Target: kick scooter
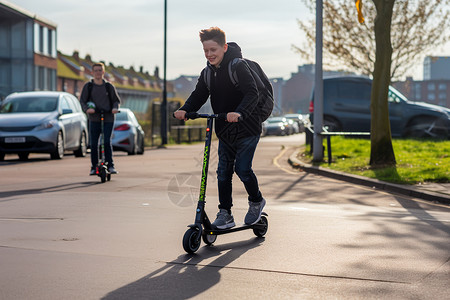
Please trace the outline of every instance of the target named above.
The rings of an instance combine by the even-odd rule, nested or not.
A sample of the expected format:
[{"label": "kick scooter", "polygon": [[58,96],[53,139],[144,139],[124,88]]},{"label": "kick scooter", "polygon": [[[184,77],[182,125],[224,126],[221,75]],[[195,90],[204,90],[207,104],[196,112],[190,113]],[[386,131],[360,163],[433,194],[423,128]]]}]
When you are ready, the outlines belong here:
[{"label": "kick scooter", "polygon": [[105,155],[104,136],[104,111],[100,111],[101,126],[100,143],[100,147],[101,157],[96,167],[96,173],[100,178],[102,183],[104,183],[107,179],[109,182],[111,178],[111,174],[108,169],[108,164],[105,159]]},{"label": "kick scooter", "polygon": [[189,119],[206,118],[207,122],[205,145],[203,159],[202,175],[199,198],[196,210],[195,223],[187,226],[190,228],[185,233],[183,237],[183,248],[188,253],[194,253],[199,249],[201,242],[201,238],[207,245],[211,245],[216,241],[217,235],[225,234],[248,229],[252,229],[255,235],[262,238],[266,233],[268,229],[268,222],[267,215],[264,211],[259,221],[252,225],[242,225],[227,229],[217,229],[213,227],[205,211],[205,200],[207,180],[212,132],[214,119],[226,119],[226,114],[209,114],[187,113],[185,118]]}]

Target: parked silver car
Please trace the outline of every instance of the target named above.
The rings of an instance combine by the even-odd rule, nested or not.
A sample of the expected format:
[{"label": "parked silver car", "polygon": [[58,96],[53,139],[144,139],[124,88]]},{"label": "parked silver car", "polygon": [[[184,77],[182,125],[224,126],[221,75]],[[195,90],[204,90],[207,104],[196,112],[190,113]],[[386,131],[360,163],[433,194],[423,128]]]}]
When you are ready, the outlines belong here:
[{"label": "parked silver car", "polygon": [[282,117],[271,117],[266,120],[264,125],[265,131],[265,135],[287,135],[289,134],[289,130],[288,125],[286,118]]},{"label": "parked silver car", "polygon": [[113,150],[120,151],[125,151],[130,155],[139,154],[143,154],[145,149],[144,137],[145,137],[144,131],[138,122],[134,114],[130,109],[126,108],[120,108],[120,112],[116,114],[116,118],[113,131],[112,140]]},{"label": "parked silver car", "polygon": [[18,154],[21,160],[27,160],[30,153],[49,153],[52,159],[61,159],[66,151],[74,151],[75,156],[80,157],[86,156],[88,135],[87,122],[87,117],[83,112],[77,98],[70,94],[65,92],[33,91],[35,92],[26,92],[14,93],[5,98],[2,102],[0,108],[0,160],[4,160],[5,154],[10,153],[14,153]]}]

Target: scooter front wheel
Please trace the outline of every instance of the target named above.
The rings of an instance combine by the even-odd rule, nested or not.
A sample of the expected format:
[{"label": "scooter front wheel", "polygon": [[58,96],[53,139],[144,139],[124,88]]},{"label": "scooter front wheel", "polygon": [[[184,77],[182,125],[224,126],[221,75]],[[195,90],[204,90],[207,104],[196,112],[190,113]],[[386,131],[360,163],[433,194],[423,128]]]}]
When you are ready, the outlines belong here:
[{"label": "scooter front wheel", "polygon": [[200,243],[199,230],[195,228],[189,228],[185,233],[183,239],[183,246],[184,250],[188,253],[192,253],[196,252],[199,248],[200,247]]},{"label": "scooter front wheel", "polygon": [[101,179],[101,181],[103,184],[106,180],[106,171],[102,168],[100,169],[100,173],[99,175]]}]

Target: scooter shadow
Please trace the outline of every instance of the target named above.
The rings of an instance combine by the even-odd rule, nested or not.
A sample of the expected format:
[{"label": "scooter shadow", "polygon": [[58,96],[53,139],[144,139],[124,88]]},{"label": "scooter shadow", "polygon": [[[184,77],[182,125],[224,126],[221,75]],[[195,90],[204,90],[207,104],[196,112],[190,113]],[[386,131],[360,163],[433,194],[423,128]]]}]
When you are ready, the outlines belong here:
[{"label": "scooter shadow", "polygon": [[[226,267],[236,260],[246,252],[262,244],[264,238],[256,237],[249,240],[214,246],[204,246],[195,254],[185,254],[170,262],[165,262],[165,265],[144,277],[136,281],[109,293],[101,299],[111,300],[114,299],[185,299],[197,296],[220,282],[221,277],[220,270]],[[201,263],[217,256],[216,260],[204,264]]]}]

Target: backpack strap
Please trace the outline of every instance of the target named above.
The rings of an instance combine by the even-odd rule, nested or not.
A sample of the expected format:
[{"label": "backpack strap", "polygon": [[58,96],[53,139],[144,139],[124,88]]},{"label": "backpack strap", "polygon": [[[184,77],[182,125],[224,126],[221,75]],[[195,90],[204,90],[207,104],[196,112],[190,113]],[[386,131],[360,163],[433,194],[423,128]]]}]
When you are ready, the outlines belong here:
[{"label": "backpack strap", "polygon": [[238,87],[239,84],[238,79],[236,72],[236,66],[241,60],[245,62],[246,61],[240,58],[234,58],[228,65],[228,71],[230,78],[231,81],[235,87]]},{"label": "backpack strap", "polygon": [[91,97],[93,85],[92,81],[89,81],[87,85],[88,94],[87,97],[87,102],[91,101]]},{"label": "backpack strap", "polygon": [[113,88],[111,83],[107,81],[105,83],[105,87],[108,97],[110,104],[112,110],[113,108],[113,99],[112,101],[113,95],[112,96],[113,92]]},{"label": "backpack strap", "polygon": [[[267,89],[267,85],[263,81],[258,73],[258,72],[262,71],[262,70],[259,65],[255,62],[246,59],[240,58],[235,58],[229,63],[228,67],[230,79],[235,86],[236,87],[240,86],[239,85],[238,76],[237,77],[236,67],[238,63],[243,63],[246,65],[255,81],[258,88],[259,89]],[[255,70],[256,67],[258,71]]]},{"label": "backpack strap", "polygon": [[212,89],[210,87],[211,83],[211,71],[209,67],[207,66],[206,66],[203,71],[203,75],[204,81],[209,91],[210,90]]}]

